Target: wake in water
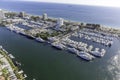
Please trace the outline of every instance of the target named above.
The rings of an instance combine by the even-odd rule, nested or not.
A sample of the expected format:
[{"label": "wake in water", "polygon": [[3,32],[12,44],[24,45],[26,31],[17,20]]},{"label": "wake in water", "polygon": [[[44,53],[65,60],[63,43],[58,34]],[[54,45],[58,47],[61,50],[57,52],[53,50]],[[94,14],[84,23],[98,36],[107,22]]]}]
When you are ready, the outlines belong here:
[{"label": "wake in water", "polygon": [[108,69],[108,70],[112,76],[114,76],[112,80],[120,80],[120,49],[117,53],[118,54],[114,56],[110,59],[109,63],[111,64],[107,67]]}]

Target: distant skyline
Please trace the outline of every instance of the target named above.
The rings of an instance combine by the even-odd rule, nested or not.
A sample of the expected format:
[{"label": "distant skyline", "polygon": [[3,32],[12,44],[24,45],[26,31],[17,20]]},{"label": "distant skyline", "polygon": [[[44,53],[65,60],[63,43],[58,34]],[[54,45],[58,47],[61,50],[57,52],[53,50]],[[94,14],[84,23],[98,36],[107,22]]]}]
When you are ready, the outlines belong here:
[{"label": "distant skyline", "polygon": [[87,5],[100,6],[105,6],[116,7],[120,7],[120,0],[1,0],[4,1],[28,1],[41,2],[48,2],[57,3],[61,3],[74,4],[78,4]]}]

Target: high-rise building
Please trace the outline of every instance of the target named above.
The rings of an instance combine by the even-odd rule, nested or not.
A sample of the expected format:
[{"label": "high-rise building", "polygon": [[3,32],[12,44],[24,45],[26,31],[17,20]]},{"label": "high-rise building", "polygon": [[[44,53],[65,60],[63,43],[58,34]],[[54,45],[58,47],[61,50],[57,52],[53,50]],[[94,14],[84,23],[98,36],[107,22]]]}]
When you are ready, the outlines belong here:
[{"label": "high-rise building", "polygon": [[0,24],[5,17],[3,10],[0,9]]},{"label": "high-rise building", "polygon": [[46,13],[44,13],[43,16],[43,20],[49,19],[48,18],[48,17]]},{"label": "high-rise building", "polygon": [[64,22],[62,18],[60,18],[57,20],[57,24],[60,28],[62,26]]},{"label": "high-rise building", "polygon": [[25,12],[23,11],[21,12],[20,13],[20,17],[24,18],[25,16]]},{"label": "high-rise building", "polygon": [[60,17],[57,21],[56,29],[59,30],[62,25],[64,25],[64,20],[61,18]]}]

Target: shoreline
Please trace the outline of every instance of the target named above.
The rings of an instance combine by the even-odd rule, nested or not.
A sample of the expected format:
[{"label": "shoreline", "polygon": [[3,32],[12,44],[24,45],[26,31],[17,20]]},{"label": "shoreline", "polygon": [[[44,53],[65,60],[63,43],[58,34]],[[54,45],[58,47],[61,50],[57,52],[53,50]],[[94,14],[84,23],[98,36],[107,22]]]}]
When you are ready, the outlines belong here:
[{"label": "shoreline", "polygon": [[[119,26],[120,28],[120,26],[115,25],[117,26],[112,26],[108,24],[105,24],[107,25],[97,22],[99,23],[94,22],[90,22],[84,21],[75,20],[64,18],[66,21],[75,22],[79,23],[83,23],[87,24],[85,23],[95,24],[99,24],[104,27],[106,28],[119,29],[119,32],[120,30]],[[21,11],[12,10],[12,11],[9,9],[0,8],[0,9],[11,12],[19,13]],[[41,14],[29,13],[27,13],[28,15],[41,16],[43,15]],[[61,17],[57,17],[49,16],[49,18],[51,18],[56,19]]]},{"label": "shoreline", "polygon": [[[2,76],[4,76],[5,77],[5,79],[9,79],[10,78],[10,79],[20,79],[20,80],[25,80],[26,76],[24,75],[22,70],[19,70],[18,66],[15,66],[14,59],[15,57],[12,54],[9,54],[2,46],[0,46],[0,56],[1,56],[0,61],[2,61],[2,63],[6,63],[6,64],[0,64],[0,66],[6,66],[6,67],[2,68],[2,69],[7,71],[7,74],[5,72],[2,72]],[[6,76],[6,75],[9,74],[9,76]],[[7,71],[7,68],[8,68],[8,71]],[[7,65],[7,66],[6,65]],[[11,76],[11,77],[10,77]]]}]

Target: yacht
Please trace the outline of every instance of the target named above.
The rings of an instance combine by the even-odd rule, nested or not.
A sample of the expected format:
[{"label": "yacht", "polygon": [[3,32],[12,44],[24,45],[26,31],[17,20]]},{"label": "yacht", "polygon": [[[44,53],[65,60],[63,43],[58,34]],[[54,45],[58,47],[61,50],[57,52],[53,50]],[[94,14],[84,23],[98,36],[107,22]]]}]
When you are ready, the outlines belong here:
[{"label": "yacht", "polygon": [[102,57],[105,55],[106,51],[105,49],[101,49],[101,53]]},{"label": "yacht", "polygon": [[68,51],[72,53],[78,54],[79,51],[77,49],[73,48],[68,48]]},{"label": "yacht", "polygon": [[89,52],[91,53],[91,54],[97,57],[103,57],[106,52],[104,49],[101,49],[101,52],[97,50]]},{"label": "yacht", "polygon": [[22,31],[18,33],[21,35],[26,36],[28,35],[24,32]]},{"label": "yacht", "polygon": [[76,55],[83,59],[89,61],[93,60],[95,57],[86,52],[82,51],[80,52]]},{"label": "yacht", "polygon": [[56,48],[61,50],[65,48],[65,45],[62,44],[57,42],[55,42],[51,44],[52,46]]},{"label": "yacht", "polygon": [[87,51],[87,49],[88,48],[84,47],[79,46],[78,49],[82,51]]},{"label": "yacht", "polygon": [[43,39],[39,37],[40,38],[35,38],[36,41],[41,42],[45,42]]},{"label": "yacht", "polygon": [[0,44],[0,49],[4,49],[3,48]]},{"label": "yacht", "polygon": [[11,54],[7,55],[12,59],[16,58]]},{"label": "yacht", "polygon": [[92,51],[93,47],[91,44],[90,46],[89,46],[87,51],[89,52]]}]

